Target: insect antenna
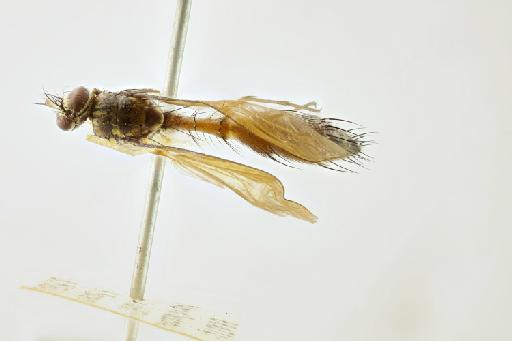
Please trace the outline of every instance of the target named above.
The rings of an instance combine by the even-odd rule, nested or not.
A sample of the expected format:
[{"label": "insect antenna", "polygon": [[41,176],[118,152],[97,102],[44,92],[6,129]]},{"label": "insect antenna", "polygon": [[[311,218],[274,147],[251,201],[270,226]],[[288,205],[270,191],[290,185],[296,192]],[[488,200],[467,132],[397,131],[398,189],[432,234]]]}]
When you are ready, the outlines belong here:
[{"label": "insect antenna", "polygon": [[59,96],[55,95],[54,95],[43,90],[44,96],[45,94],[46,99],[45,103],[43,105],[49,106],[58,109],[64,110],[63,102],[63,98]]}]

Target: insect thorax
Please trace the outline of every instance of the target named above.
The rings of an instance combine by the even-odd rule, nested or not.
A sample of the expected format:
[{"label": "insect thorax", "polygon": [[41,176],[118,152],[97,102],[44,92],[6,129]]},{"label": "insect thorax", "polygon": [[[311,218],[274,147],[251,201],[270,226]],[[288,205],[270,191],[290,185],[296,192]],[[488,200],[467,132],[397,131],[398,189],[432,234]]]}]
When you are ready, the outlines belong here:
[{"label": "insect thorax", "polygon": [[142,96],[135,96],[123,93],[101,92],[96,97],[95,105],[91,117],[93,128],[95,135],[104,138],[137,138],[135,139],[146,137],[160,128],[163,122],[164,117],[161,111],[155,107],[151,100]]}]

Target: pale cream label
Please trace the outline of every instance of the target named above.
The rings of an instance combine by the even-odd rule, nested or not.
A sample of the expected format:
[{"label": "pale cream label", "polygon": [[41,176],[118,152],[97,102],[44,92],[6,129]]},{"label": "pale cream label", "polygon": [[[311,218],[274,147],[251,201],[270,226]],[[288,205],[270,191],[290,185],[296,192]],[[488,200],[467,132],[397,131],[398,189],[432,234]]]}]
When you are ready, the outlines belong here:
[{"label": "pale cream label", "polygon": [[192,305],[145,300],[136,300],[108,290],[84,287],[72,281],[52,277],[34,286],[26,286],[22,288],[59,297],[100,309],[168,331],[183,335],[198,340],[219,340],[223,341],[233,340],[239,323],[233,321],[229,314],[215,314],[205,311],[199,307]]}]

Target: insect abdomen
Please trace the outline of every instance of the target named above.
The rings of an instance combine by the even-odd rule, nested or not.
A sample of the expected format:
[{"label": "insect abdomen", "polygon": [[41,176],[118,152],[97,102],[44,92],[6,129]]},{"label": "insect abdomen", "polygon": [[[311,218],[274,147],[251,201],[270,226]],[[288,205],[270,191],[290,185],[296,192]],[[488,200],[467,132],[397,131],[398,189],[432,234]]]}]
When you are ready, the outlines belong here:
[{"label": "insect abdomen", "polygon": [[[172,112],[164,112],[164,122],[161,128],[170,129],[192,134],[197,133],[203,133],[215,136],[225,141],[230,140],[236,140],[250,148],[257,153],[266,156],[278,153],[285,154],[285,152],[268,142],[260,138],[243,127],[235,123],[229,117],[221,116],[216,118],[208,117],[200,117],[192,115],[179,115]],[[290,154],[286,156],[292,157]]]}]

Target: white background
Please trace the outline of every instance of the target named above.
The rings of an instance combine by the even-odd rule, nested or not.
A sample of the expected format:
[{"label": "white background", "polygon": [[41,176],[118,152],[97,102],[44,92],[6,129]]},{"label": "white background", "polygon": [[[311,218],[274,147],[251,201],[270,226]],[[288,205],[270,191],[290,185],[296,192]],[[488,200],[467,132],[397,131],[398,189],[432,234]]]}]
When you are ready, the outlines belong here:
[{"label": "white background", "polygon": [[[321,218],[316,225],[274,216],[251,206],[228,191],[217,188],[167,167],[146,297],[198,304],[237,313],[241,322],[238,340],[512,340],[512,260],[510,223],[512,107],[512,2],[503,0],[390,1],[202,1],[193,3],[179,93],[183,98],[218,99],[253,95],[299,102],[318,101],[326,115],[353,120],[379,132],[377,145],[367,150],[376,160],[355,176],[307,167],[297,171],[251,156],[239,159],[277,174],[287,186],[287,196],[304,204]],[[19,285],[54,275],[127,294],[152,158],[132,158],[84,141],[87,131],[59,132],[52,111],[32,104],[42,100],[42,88],[60,93],[80,85],[115,90],[133,87],[163,87],[175,1],[53,1],[14,1],[1,6],[1,126],[4,151],[0,171],[1,282],[0,337],[5,340],[123,340],[126,324],[122,318],[69,302],[20,290]],[[182,340],[178,337],[146,326],[141,331],[140,340]]]}]

